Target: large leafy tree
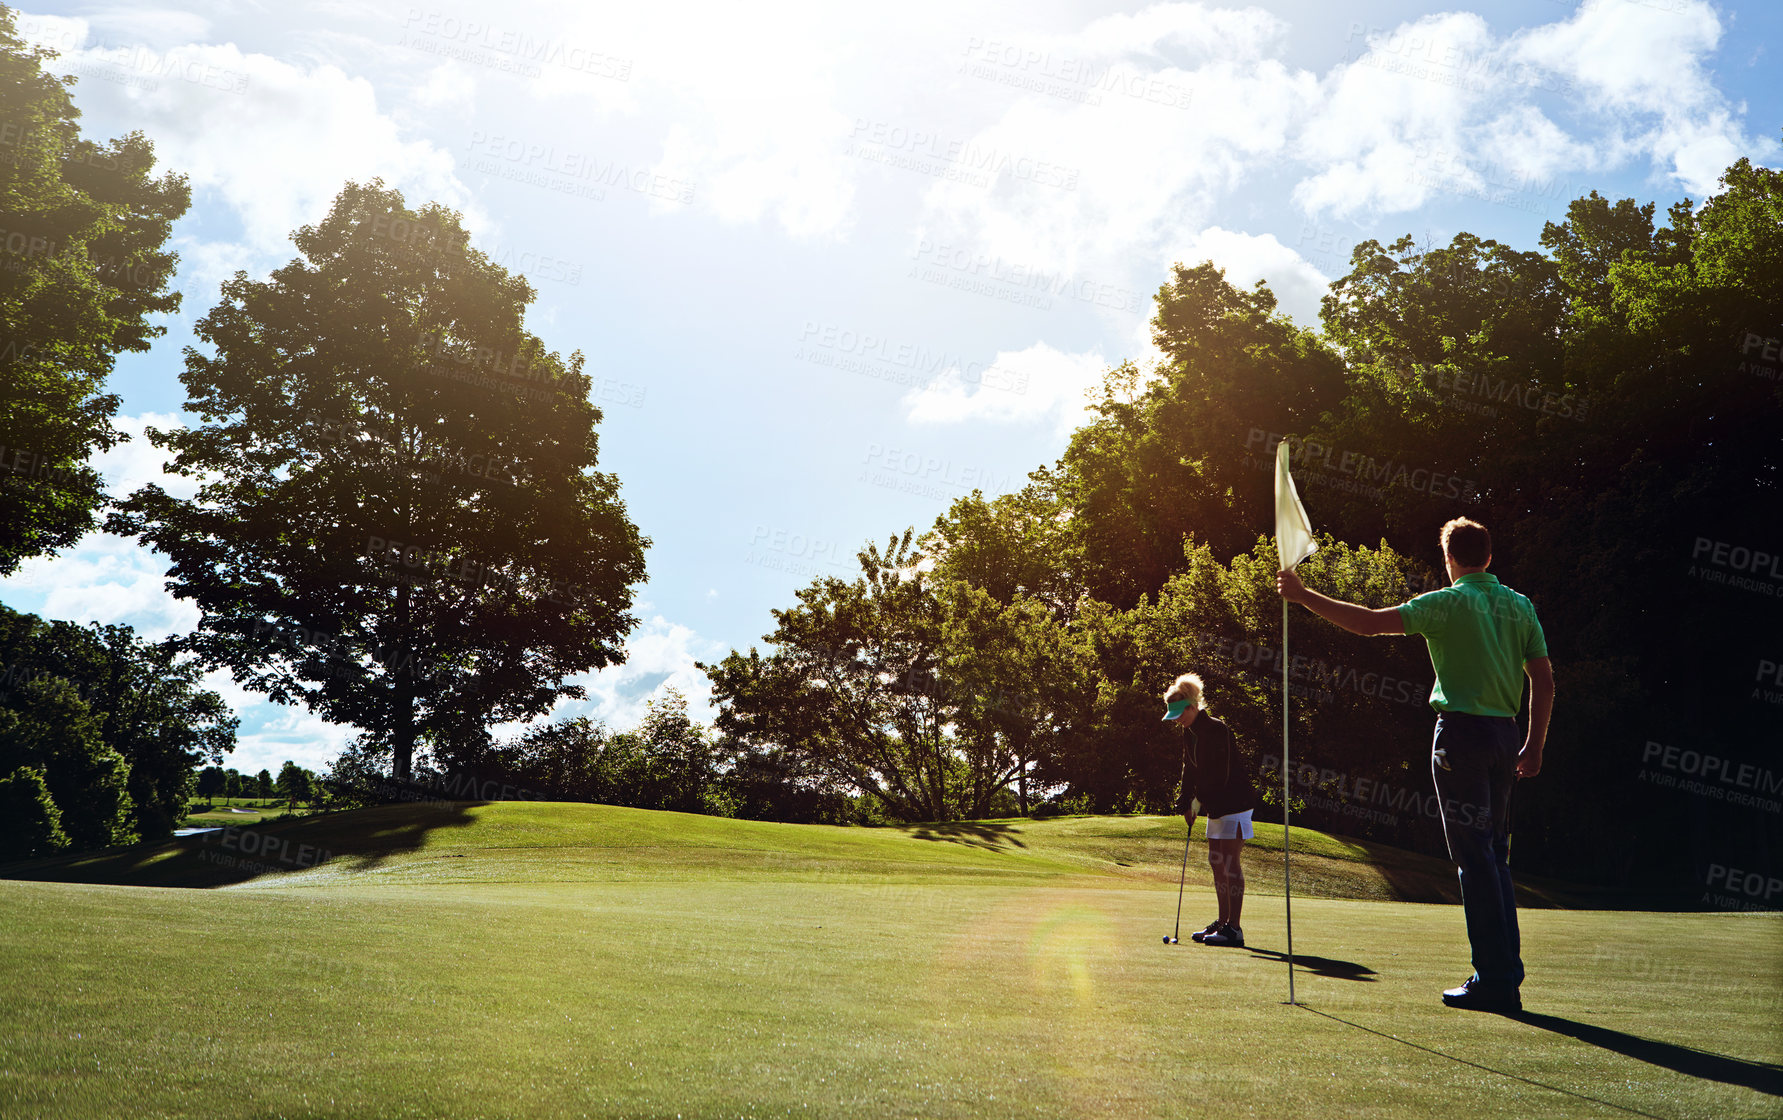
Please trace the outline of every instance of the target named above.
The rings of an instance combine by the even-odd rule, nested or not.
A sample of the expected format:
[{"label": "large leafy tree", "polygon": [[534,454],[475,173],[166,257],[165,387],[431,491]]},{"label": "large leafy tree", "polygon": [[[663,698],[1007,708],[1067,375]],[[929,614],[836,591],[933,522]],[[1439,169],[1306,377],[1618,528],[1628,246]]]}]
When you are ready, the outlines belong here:
[{"label": "large leafy tree", "polygon": [[562,684],[567,675],[619,663],[647,542],[627,517],[616,477],[596,470],[599,411],[590,402],[580,353],[563,360],[523,326],[533,289],[473,248],[456,212],[434,205],[411,211],[398,192],[374,183],[345,187],[324,221],[295,233],[299,257],[261,282],[238,273],[195,330],[209,352],[190,348],[182,377],[201,425],[150,435],[174,453],[173,468],[204,480],[194,500],[179,500],[151,484],[124,501],[109,527],[139,537],[170,558],[169,589],[203,611],[189,647],[254,690],[363,730],[374,749],[391,752],[396,777],[407,780],[418,744],[444,759],[486,743],[489,723],[531,718],[581,688]]},{"label": "large leafy tree", "polygon": [[82,137],[70,90],[76,79],[45,74],[41,63],[54,52],[27,48],[17,35],[15,11],[0,6],[0,407],[0,574],[14,570],[22,559],[69,545],[94,526],[96,512],[106,499],[100,478],[86,460],[125,438],[111,426],[120,401],[104,387],[118,353],[145,350],[165,329],[151,324],[150,317],[177,309],[180,295],[167,289],[178,258],[164,249],[172,225],[190,205],[186,179],[171,173],[153,178],[154,148],[139,132],[102,144]]},{"label": "large leafy tree", "polygon": [[1154,591],[1182,564],[1181,541],[1191,531],[1225,556],[1243,550],[1270,514],[1267,480],[1272,433],[1306,432],[1343,398],[1343,363],[1321,339],[1277,312],[1275,296],[1261,283],[1246,291],[1232,286],[1221,270],[1206,262],[1192,267],[1178,264],[1157,296],[1151,334],[1164,359],[1149,375],[1128,363],[1109,372],[1093,419],[1077,430],[1058,464],[1035,478],[1059,504],[1070,543],[1058,555],[1080,566],[1078,578],[1092,597],[1124,610]]},{"label": "large leafy tree", "polygon": [[963,674],[960,642],[996,629],[997,604],[981,592],[972,607],[981,617],[966,619],[954,588],[937,588],[929,575],[930,564],[907,531],[881,550],[873,543],[861,552],[862,577],[850,583],[829,576],[799,591],[800,606],[775,613],[777,628],[765,638],[777,648],[769,655],[733,652],[717,665],[704,665],[721,706],[717,727],[747,748],[771,751],[837,785],[875,797],[890,815],[906,820],[934,821],[986,815],[993,799],[1017,773],[1022,760],[995,739],[990,703],[975,690],[993,684],[981,674]]}]

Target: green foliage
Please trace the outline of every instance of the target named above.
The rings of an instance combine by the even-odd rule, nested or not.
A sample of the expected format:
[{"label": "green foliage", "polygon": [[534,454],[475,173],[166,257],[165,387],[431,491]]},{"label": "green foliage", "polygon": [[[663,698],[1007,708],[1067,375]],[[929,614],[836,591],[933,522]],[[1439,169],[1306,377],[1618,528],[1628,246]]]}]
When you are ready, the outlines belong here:
[{"label": "green foliage", "polygon": [[[27,691],[32,684],[65,686],[80,706],[79,725],[91,724],[104,750],[117,759],[126,780],[128,821],[117,826],[67,826],[76,843],[83,846],[110,844],[114,833],[158,840],[168,835],[185,812],[199,763],[218,760],[234,746],[237,721],[217,694],[201,688],[200,671],[190,658],[180,657],[172,642],[150,643],[138,639],[129,627],[50,622],[0,606],[0,663],[6,665],[4,687],[0,687],[0,711],[13,711],[26,721],[55,717],[30,714],[45,696]],[[53,764],[45,772],[63,813],[78,815],[63,797],[85,787],[88,779],[67,777]],[[84,756],[84,747],[67,757]]]},{"label": "green foliage", "polygon": [[301,256],[261,282],[238,273],[195,330],[209,351],[188,350],[182,377],[202,426],[150,434],[173,453],[174,469],[205,480],[194,501],[177,500],[151,484],[124,501],[107,527],[140,538],[171,558],[169,588],[203,609],[199,630],[185,643],[209,665],[227,667],[244,686],[363,730],[367,745],[393,756],[396,777],[407,780],[416,747],[475,753],[492,723],[527,719],[582,691],[562,681],[568,675],[619,663],[646,545],[618,498],[618,479],[595,470],[598,420],[579,353],[564,360],[523,327],[533,290],[473,248],[456,212],[434,205],[410,211],[399,193],[375,184],[346,186],[325,220],[294,235]]},{"label": "green foliage", "polygon": [[11,861],[52,854],[67,847],[70,841],[61,828],[61,814],[49,789],[44,771],[38,767],[19,766],[0,779],[0,861]]},{"label": "green foliage", "polygon": [[128,790],[129,763],[101,739],[101,717],[92,711],[71,682],[57,677],[39,677],[14,690],[0,714],[0,773],[13,774],[22,768],[41,774],[52,804],[60,813],[59,825],[76,850],[98,849],[136,840],[133,808]]},{"label": "green foliage", "polygon": [[289,805],[293,806],[311,800],[314,781],[314,775],[288,759],[283,765],[274,783],[274,789],[277,795],[286,799]]},{"label": "green foliage", "polygon": [[102,144],[82,137],[69,89],[76,79],[47,75],[41,63],[55,52],[26,46],[16,32],[16,11],[0,6],[0,231],[0,423],[0,574],[13,572],[24,558],[70,545],[95,525],[95,513],[105,500],[101,479],[86,460],[125,438],[110,425],[120,401],[104,387],[119,352],[144,350],[165,328],[150,325],[149,317],[178,309],[179,294],[168,289],[178,257],[163,250],[173,224],[189,207],[189,191],[183,175],[152,177],[154,146],[139,132]]},{"label": "green foliage", "polygon": [[703,669],[713,679],[715,695],[724,705],[718,728],[744,748],[816,777],[820,787],[869,795],[895,819],[935,821],[984,817],[1012,779],[1023,783],[1046,736],[1033,727],[1050,716],[1051,702],[1030,695],[1041,685],[1027,676],[1061,664],[1063,643],[1047,610],[1030,606],[1004,607],[988,594],[956,580],[929,578],[935,562],[915,546],[911,529],[880,548],[870,543],[859,555],[863,576],[852,583],[826,577],[799,591],[800,607],[774,612],[779,627],[765,639],[779,648],[765,659],[755,648]]}]

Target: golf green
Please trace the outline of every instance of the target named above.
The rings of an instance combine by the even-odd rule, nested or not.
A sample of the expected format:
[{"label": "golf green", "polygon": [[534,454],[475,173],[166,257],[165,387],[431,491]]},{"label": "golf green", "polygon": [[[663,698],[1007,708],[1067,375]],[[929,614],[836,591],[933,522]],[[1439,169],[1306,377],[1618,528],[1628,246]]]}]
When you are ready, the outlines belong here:
[{"label": "golf green", "polygon": [[[1295,895],[1296,1007],[1288,1005],[1282,896],[1267,885],[1281,852],[1253,849],[1245,949],[1202,948],[1185,939],[1213,914],[1201,844],[1194,845],[1181,946],[1168,946],[1183,844],[1180,818],[1098,818],[891,830],[823,829],[584,806],[499,804],[386,809],[258,826],[333,844],[328,858],[271,875],[197,862],[199,837],[162,851],[6,869],[37,878],[225,875],[224,890],[0,880],[0,1114],[9,1117],[1054,1116],[1465,1117],[1589,1116],[1760,1117],[1783,1112],[1783,922],[1778,916],[1525,910],[1526,1014],[1515,1018],[1446,1009],[1436,996],[1468,972],[1462,916],[1455,906]],[[1363,847],[1297,830],[1295,865],[1314,885],[1383,884],[1406,877],[1325,874],[1322,864],[1372,866]]]}]

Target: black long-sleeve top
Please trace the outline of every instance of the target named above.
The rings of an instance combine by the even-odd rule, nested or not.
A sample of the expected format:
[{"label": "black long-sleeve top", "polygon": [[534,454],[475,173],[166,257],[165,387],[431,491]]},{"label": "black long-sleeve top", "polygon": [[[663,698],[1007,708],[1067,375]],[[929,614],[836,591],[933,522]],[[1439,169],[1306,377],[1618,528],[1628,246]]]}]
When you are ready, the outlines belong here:
[{"label": "black long-sleeve top", "polygon": [[1178,812],[1186,812],[1193,798],[1200,798],[1202,811],[1209,819],[1256,808],[1258,801],[1251,773],[1237,750],[1232,733],[1226,725],[1203,709],[1191,726],[1184,727],[1184,754]]}]

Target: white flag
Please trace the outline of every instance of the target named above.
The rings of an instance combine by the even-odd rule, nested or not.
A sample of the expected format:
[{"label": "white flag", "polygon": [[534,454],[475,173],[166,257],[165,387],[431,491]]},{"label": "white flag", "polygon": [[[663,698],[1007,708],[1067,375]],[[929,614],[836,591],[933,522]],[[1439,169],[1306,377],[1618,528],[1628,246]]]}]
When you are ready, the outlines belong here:
[{"label": "white flag", "polygon": [[1274,482],[1276,541],[1282,570],[1291,570],[1318,549],[1306,511],[1297,494],[1290,472],[1290,452],[1287,439],[1283,439],[1278,445],[1276,457],[1277,465]]}]

